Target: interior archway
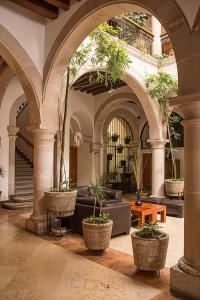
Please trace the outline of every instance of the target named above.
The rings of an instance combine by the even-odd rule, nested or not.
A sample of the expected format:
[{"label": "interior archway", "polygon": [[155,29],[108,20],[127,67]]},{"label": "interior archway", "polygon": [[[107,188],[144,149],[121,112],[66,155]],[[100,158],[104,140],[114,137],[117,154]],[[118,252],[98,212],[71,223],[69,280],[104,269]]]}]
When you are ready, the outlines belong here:
[{"label": "interior archway", "polygon": [[37,125],[41,123],[41,118],[39,109],[42,97],[42,80],[36,68],[30,58],[25,51],[14,37],[10,34],[8,30],[1,25],[0,26],[0,54],[12,70],[17,77],[21,84],[23,88],[31,108],[31,121],[32,125]]}]

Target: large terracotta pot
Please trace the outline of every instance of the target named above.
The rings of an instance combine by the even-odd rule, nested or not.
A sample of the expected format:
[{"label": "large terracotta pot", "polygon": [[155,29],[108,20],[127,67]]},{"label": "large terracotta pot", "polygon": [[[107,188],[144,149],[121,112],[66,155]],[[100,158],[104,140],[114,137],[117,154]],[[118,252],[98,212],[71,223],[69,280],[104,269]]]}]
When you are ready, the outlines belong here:
[{"label": "large terracotta pot", "polygon": [[168,245],[169,237],[166,233],[166,236],[160,239],[151,238],[142,238],[136,235],[136,231],[131,234],[132,244],[133,250],[134,262],[138,269],[149,271],[158,271],[163,268],[164,268],[166,260],[167,251]]},{"label": "large terracotta pot", "polygon": [[169,196],[179,196],[183,195],[184,187],[184,180],[180,180],[174,181],[170,179],[166,179],[165,182],[165,186],[166,194]]},{"label": "large terracotta pot", "polygon": [[74,191],[64,192],[45,192],[45,196],[47,208],[47,210],[54,212],[63,213],[71,212],[73,215],[75,208],[76,198],[77,194],[77,190],[72,190]]},{"label": "large terracotta pot", "polygon": [[103,251],[109,247],[110,243],[113,222],[111,219],[108,223],[102,224],[93,224],[87,223],[84,219],[82,222],[83,232],[83,236],[86,248],[91,251]]}]

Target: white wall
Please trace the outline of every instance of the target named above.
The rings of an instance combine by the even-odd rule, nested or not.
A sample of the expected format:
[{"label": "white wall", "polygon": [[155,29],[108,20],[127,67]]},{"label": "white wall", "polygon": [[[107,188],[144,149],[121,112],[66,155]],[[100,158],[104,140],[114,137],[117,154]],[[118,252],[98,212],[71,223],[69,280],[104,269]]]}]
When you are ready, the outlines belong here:
[{"label": "white wall", "polygon": [[0,0],[0,22],[17,40],[25,50],[28,54],[37,68],[41,76],[43,75],[44,55],[44,50],[45,28],[45,23],[44,19],[38,17],[33,15],[29,11],[19,7],[19,6],[6,0]]}]

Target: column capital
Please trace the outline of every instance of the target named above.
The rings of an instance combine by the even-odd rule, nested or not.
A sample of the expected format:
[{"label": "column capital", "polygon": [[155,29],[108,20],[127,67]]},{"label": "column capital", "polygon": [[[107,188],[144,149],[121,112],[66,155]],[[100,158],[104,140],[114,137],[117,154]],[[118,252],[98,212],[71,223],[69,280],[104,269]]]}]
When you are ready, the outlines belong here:
[{"label": "column capital", "polygon": [[177,108],[177,109],[182,115],[184,119],[199,119],[200,117],[200,93],[197,93],[193,94],[189,94],[175,97],[171,98],[170,103],[170,104],[173,108]]},{"label": "column capital", "polygon": [[99,154],[102,147],[102,144],[100,143],[94,142],[90,144],[90,152],[93,153],[94,151],[94,154]]},{"label": "column capital", "polygon": [[165,145],[168,140],[151,139],[148,139],[147,142],[149,142],[151,145],[152,149],[164,149]]},{"label": "column capital", "polygon": [[18,132],[19,132],[19,128],[15,126],[7,126],[8,134],[8,136],[12,136],[16,137]]},{"label": "column capital", "polygon": [[34,139],[34,140],[43,141],[50,141],[48,142],[52,141],[53,143],[54,139],[54,138],[56,134],[56,130],[44,129],[36,128],[38,129],[33,129],[29,130],[32,132]]}]

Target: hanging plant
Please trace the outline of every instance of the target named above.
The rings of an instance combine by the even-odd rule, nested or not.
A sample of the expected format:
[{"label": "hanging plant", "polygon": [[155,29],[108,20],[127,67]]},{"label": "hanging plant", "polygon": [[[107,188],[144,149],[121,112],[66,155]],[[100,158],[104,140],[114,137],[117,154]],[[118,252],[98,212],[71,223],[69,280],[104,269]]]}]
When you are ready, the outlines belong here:
[{"label": "hanging plant", "polygon": [[112,153],[108,153],[107,156],[107,160],[112,160],[113,154]]},{"label": "hanging plant", "polygon": [[131,142],[132,138],[131,136],[125,136],[124,140],[125,144],[129,144]]},{"label": "hanging plant", "polygon": [[121,160],[120,162],[121,166],[126,166],[126,160]]},{"label": "hanging plant", "polygon": [[119,137],[121,136],[117,133],[114,133],[111,138],[112,138],[113,143],[114,142],[117,142]]},{"label": "hanging plant", "polygon": [[121,144],[120,143],[117,147],[117,151],[118,153],[122,153],[123,149],[123,145]]}]

